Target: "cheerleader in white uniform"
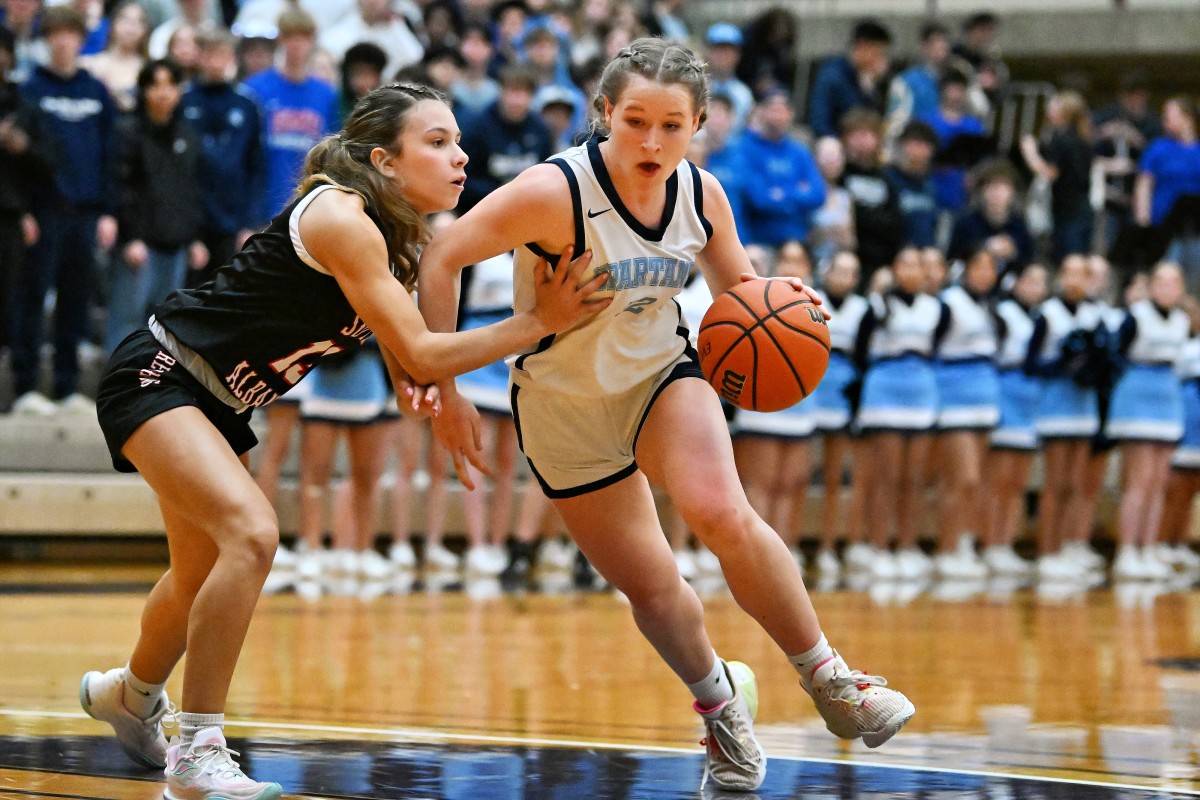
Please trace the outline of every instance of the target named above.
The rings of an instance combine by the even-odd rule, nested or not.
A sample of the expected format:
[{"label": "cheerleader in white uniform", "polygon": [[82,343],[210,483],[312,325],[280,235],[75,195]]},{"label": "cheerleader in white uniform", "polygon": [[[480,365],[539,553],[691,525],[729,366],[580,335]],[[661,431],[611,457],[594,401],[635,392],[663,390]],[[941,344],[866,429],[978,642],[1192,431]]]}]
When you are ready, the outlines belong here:
[{"label": "cheerleader in white uniform", "polygon": [[1121,446],[1125,480],[1119,513],[1119,550],[1113,565],[1113,577],[1161,579],[1171,575],[1171,567],[1158,559],[1155,544],[1159,532],[1172,453],[1184,432],[1185,415],[1181,386],[1175,367],[1189,337],[1189,317],[1178,305],[1185,291],[1182,270],[1174,263],[1160,263],[1152,273],[1149,298],[1131,305],[1117,333],[1117,352],[1123,358],[1125,368],[1114,389],[1106,433]]},{"label": "cheerleader in white uniform", "polygon": [[992,573],[1002,575],[1024,575],[1030,573],[1031,565],[1015,553],[1013,543],[1024,526],[1024,494],[1038,449],[1036,422],[1040,391],[1040,379],[1025,373],[1024,364],[1034,328],[1034,317],[1047,292],[1047,271],[1041,264],[1030,264],[1022,270],[1013,287],[1011,296],[998,305],[997,312],[1000,322],[1000,341],[997,357],[1000,418],[990,437],[985,471],[988,481],[988,490],[983,497],[984,513],[984,561]]},{"label": "cheerleader in white uniform", "polygon": [[[822,578],[835,578],[840,574],[841,566],[834,549],[841,530],[839,509],[844,463],[850,447],[850,425],[853,413],[849,391],[859,377],[853,352],[859,328],[868,306],[866,298],[853,291],[859,280],[860,263],[856,254],[849,250],[836,252],[823,274],[821,295],[827,308],[833,315],[829,322],[831,348],[829,363],[824,377],[804,403],[811,405],[817,434],[823,438],[823,499],[821,539],[816,565]],[[862,552],[870,547],[862,542],[861,524],[846,531],[848,558],[857,551],[860,562],[866,560]],[[869,455],[854,459],[854,469],[866,469],[871,459]],[[850,513],[860,521],[865,519],[865,508]]]},{"label": "cheerleader in white uniform", "polygon": [[[513,506],[517,449],[517,437],[508,396],[508,365],[501,360],[457,378],[459,392],[472,402],[482,414],[482,437],[491,472],[490,493],[470,492],[462,496],[468,539],[465,566],[467,572],[481,576],[496,576],[524,553],[513,551],[511,560],[505,552],[504,545],[509,535]],[[475,264],[463,310],[462,329],[467,330],[481,327],[512,316],[513,287],[511,254],[504,253]],[[471,466],[473,481],[484,484],[484,475]]]},{"label": "cheerleader in white uniform", "polygon": [[1084,485],[1091,440],[1100,427],[1097,394],[1090,384],[1097,338],[1102,335],[1103,320],[1100,306],[1087,300],[1088,268],[1085,257],[1074,255],[1063,260],[1059,275],[1060,294],[1043,303],[1036,320],[1026,359],[1026,371],[1040,378],[1041,389],[1036,430],[1044,443],[1045,475],[1039,505],[1038,545],[1039,550],[1038,575],[1046,579],[1083,579],[1085,570],[1078,562],[1061,554],[1073,520],[1087,513]]},{"label": "cheerleader in white uniform", "polygon": [[[878,577],[918,578],[932,570],[931,560],[916,547],[927,467],[939,405],[932,360],[949,323],[949,311],[939,298],[925,293],[926,272],[916,248],[903,248],[893,261],[894,288],[886,294],[873,294],[856,342],[856,359],[865,371],[857,422],[874,461],[875,482],[875,545],[878,552],[872,569]],[[887,550],[893,519],[897,551],[894,557]]]},{"label": "cheerleader in white uniform", "polygon": [[[1107,435],[1106,426],[1116,374],[1113,358],[1097,359],[1094,384],[1099,414],[1099,429],[1092,438],[1081,484],[1083,496],[1082,506],[1087,513],[1070,520],[1070,524],[1063,532],[1062,554],[1086,571],[1095,572],[1105,568],[1105,559],[1091,547],[1090,541],[1095,531],[1098,502],[1108,470],[1109,456],[1117,444]],[[1100,308],[1103,324],[1104,350],[1111,353],[1111,341],[1125,317],[1125,309],[1146,297],[1147,284],[1142,275],[1135,275],[1124,288],[1123,306],[1114,306],[1110,301],[1112,293],[1110,264],[1102,255],[1087,256],[1088,272],[1088,299]]]},{"label": "cheerleader in white uniform", "polygon": [[[310,387],[300,404],[301,429],[299,491],[299,534],[306,547],[299,560],[298,571],[301,578],[313,578],[328,569],[345,576],[360,575],[377,580],[391,575],[392,565],[374,550],[381,478],[387,461],[387,437],[381,432],[389,393],[383,363],[377,347],[366,347],[325,359],[304,381]],[[348,491],[337,502],[329,491],[337,445],[345,437],[349,456]],[[328,555],[321,553],[321,540],[326,529],[326,513],[331,505],[338,511],[332,515],[333,548]]]},{"label": "cheerleader in white uniform", "polygon": [[1189,571],[1200,570],[1200,557],[1189,545],[1193,499],[1200,488],[1200,305],[1193,298],[1185,298],[1184,305],[1189,315],[1191,337],[1185,345],[1177,366],[1184,409],[1184,434],[1173,455],[1157,552],[1160,561]]},{"label": "cheerleader in white uniform", "polygon": [[940,404],[936,426],[940,482],[939,535],[935,567],[941,577],[963,579],[986,577],[987,569],[973,547],[982,526],[983,493],[982,474],[988,435],[999,420],[999,382],[994,359],[998,348],[997,323],[992,295],[998,275],[995,258],[988,248],[980,248],[967,260],[960,282],[943,290],[940,297],[949,311],[950,321],[934,366]]},{"label": "cheerleader in white uniform", "polygon": [[[803,567],[804,561],[799,549],[804,508],[811,475],[810,438],[816,427],[816,414],[810,397],[789,408],[775,413],[739,410],[734,421],[736,462],[747,496],[755,510],[782,538],[795,560]],[[811,281],[812,269],[809,253],[799,241],[789,241],[781,245],[774,271],[780,277],[798,278],[807,283]]]}]

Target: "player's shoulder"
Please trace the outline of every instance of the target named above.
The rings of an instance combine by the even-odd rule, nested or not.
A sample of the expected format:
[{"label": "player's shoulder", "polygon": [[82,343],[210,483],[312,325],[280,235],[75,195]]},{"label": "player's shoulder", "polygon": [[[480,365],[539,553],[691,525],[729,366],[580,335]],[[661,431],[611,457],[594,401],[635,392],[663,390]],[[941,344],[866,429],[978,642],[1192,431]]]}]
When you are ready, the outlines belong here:
[{"label": "player's shoulder", "polygon": [[355,240],[369,230],[378,235],[378,229],[366,212],[366,204],[364,198],[356,192],[335,187],[334,189],[323,191],[311,200],[301,219],[307,233],[323,236],[337,236]]},{"label": "player's shoulder", "polygon": [[509,184],[512,188],[511,194],[527,203],[538,205],[561,202],[564,196],[569,190],[568,177],[558,165],[548,161],[536,164],[524,170]]}]

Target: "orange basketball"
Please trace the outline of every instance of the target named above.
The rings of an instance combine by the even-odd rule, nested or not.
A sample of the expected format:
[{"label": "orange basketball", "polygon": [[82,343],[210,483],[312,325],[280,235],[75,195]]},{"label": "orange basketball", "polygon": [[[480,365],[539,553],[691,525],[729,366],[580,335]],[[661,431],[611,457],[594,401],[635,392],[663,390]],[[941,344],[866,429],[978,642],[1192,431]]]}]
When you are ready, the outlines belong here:
[{"label": "orange basketball", "polygon": [[782,410],[795,404],[811,393],[823,376],[828,365],[830,342],[828,325],[820,308],[783,281],[760,279],[742,283],[717,297],[703,318],[698,336],[700,363],[706,378],[722,398],[741,409],[766,412]]}]

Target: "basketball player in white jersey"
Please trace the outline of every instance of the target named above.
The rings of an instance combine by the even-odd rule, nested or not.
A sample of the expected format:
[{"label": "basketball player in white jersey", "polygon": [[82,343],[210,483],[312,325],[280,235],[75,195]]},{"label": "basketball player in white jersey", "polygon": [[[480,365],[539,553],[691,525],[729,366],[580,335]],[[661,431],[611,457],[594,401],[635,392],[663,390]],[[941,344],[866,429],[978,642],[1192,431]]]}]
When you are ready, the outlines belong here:
[{"label": "basketball player in white jersey", "polygon": [[[781,540],[752,510],[737,478],[729,436],[716,393],[702,378],[674,297],[698,265],[715,296],[753,270],[737,237],[727,197],[716,180],[683,159],[690,139],[703,122],[709,91],[704,67],[686,47],[646,37],[620,51],[601,76],[594,104],[605,137],[563,152],[495,191],[431,242],[420,263],[420,306],[433,330],[453,329],[459,269],[505,250],[516,248],[516,310],[527,308],[531,298],[528,268],[540,253],[592,253],[590,270],[610,276],[599,294],[615,298],[600,316],[521,353],[511,362],[513,409],[523,453],[581,549],[602,575],[628,598],[640,630],[693,694],[708,731],[705,778],[724,788],[750,790],[762,784],[766,759],[751,730],[758,690],[749,667],[717,658],[704,628],[701,602],[679,574],[656,514],[650,484],[661,486],[697,536],[717,555],[735,598],[786,653],[832,733],[877,747],[895,734],[916,710],[881,678],[850,670],[823,635],[796,563]],[[474,410],[446,382],[436,432],[460,464],[476,455]]]}]

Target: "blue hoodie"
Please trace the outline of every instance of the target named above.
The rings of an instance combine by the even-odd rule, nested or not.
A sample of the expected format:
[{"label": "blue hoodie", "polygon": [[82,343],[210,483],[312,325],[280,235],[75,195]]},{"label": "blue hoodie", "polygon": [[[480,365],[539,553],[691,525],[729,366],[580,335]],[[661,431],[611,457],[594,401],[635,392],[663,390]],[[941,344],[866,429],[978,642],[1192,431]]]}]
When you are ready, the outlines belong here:
[{"label": "blue hoodie", "polygon": [[244,229],[254,229],[260,222],[265,162],[262,140],[262,125],[258,107],[250,96],[228,83],[196,84],[183,97],[181,103],[183,115],[201,137],[204,168],[201,177],[207,229],[228,234]]},{"label": "blue hoodie", "polygon": [[37,118],[39,131],[50,139],[48,150],[53,154],[53,184],[34,185],[33,202],[35,211],[64,201],[79,208],[109,213],[114,205],[113,176],[113,127],[115,112],[107,88],[82,68],[69,78],[64,78],[39,65],[22,88],[22,101]]},{"label": "blue hoodie", "polygon": [[826,197],[825,182],[810,151],[803,143],[785,136],[778,140],[769,140],[756,130],[747,130],[739,140],[743,163],[755,172],[743,182],[743,198],[747,232],[751,243],[777,246],[790,239],[807,240],[812,213],[824,204]]}]

